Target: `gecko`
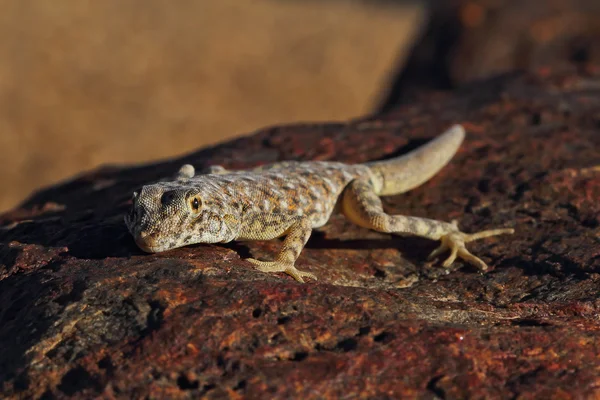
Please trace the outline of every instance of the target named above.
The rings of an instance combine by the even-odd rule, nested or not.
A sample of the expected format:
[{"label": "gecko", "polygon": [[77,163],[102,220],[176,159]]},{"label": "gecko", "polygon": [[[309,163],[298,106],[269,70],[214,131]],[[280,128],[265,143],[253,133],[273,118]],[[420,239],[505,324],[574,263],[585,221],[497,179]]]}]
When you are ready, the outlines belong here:
[{"label": "gecko", "polygon": [[240,171],[230,171],[221,166],[211,166],[204,174],[196,174],[195,168],[189,164],[183,165],[172,180],[145,185],[138,192],[134,192],[130,211],[125,216],[125,223],[139,248],[146,252],[153,253],[198,243],[223,243],[234,241],[269,240],[285,236],[280,250],[273,261],[246,259],[262,272],[285,272],[301,283],[306,278],[318,279],[313,273],[297,269],[295,264],[313,229],[324,226],[334,212],[341,213],[354,224],[380,232],[421,237],[441,242],[429,256],[430,260],[449,250],[449,255],[441,265],[448,268],[458,257],[484,271],[488,268],[485,262],[468,251],[465,243],[492,236],[515,233],[513,228],[490,229],[474,233],[464,233],[459,228],[456,220],[449,222],[404,215],[390,215],[384,212],[380,196],[398,195],[426,182],[448,163],[457,151],[465,136],[464,128],[457,124],[426,144],[406,154],[392,159],[358,164],[324,161],[285,161]]}]

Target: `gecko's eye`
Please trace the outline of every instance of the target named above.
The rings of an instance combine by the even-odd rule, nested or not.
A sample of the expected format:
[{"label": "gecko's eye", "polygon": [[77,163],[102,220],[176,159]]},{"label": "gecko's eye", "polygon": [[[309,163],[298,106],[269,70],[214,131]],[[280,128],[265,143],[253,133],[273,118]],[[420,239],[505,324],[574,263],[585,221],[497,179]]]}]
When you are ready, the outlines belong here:
[{"label": "gecko's eye", "polygon": [[195,212],[198,212],[202,204],[201,199],[197,196],[193,196],[195,197],[191,197],[188,201],[189,201],[190,208]]}]

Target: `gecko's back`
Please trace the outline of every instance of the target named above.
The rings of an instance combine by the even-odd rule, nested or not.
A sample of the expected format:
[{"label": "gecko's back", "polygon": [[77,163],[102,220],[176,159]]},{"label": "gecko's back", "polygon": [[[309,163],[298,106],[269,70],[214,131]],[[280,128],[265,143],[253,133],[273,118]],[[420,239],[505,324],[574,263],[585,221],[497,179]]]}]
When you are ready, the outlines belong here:
[{"label": "gecko's back", "polygon": [[363,165],[351,165],[335,162],[281,162],[246,171],[229,172],[220,174],[201,175],[190,179],[189,184],[202,188],[211,187],[205,194],[207,199],[214,196],[222,201],[225,199],[240,210],[242,222],[245,214],[283,214],[291,216],[305,216],[310,218],[312,227],[320,227],[326,223],[334,209],[340,195],[349,182],[358,178],[369,177],[369,169]]}]

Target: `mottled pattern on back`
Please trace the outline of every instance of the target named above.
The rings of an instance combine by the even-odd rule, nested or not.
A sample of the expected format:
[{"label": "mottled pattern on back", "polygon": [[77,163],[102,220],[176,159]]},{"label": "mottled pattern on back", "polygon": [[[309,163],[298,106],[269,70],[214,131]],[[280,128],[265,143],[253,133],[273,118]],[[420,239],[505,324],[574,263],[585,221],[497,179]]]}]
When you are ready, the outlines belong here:
[{"label": "mottled pattern on back", "polygon": [[350,165],[334,162],[283,162],[262,167],[249,171],[217,176],[216,179],[223,178],[223,187],[229,186],[237,195],[241,199],[247,203],[250,211],[275,214],[284,213],[291,215],[305,216],[309,217],[313,228],[322,226],[327,222],[335,207],[340,194],[349,182],[357,178],[369,178],[369,171],[367,167],[362,165]]}]

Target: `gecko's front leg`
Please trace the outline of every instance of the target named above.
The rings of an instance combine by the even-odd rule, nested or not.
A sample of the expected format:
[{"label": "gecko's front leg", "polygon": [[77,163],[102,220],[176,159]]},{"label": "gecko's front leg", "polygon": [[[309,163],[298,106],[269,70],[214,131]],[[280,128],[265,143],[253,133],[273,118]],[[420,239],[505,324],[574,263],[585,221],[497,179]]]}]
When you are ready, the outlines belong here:
[{"label": "gecko's front leg", "polygon": [[[262,234],[270,236],[281,236],[286,235],[283,245],[275,260],[276,261],[262,261],[251,258],[246,260],[255,265],[257,269],[263,272],[285,272],[300,282],[304,282],[304,277],[308,277],[316,280],[316,276],[311,273],[298,270],[294,265],[308,239],[309,239],[312,229],[309,219],[305,217],[296,217],[291,222],[289,226],[280,234],[271,235],[267,232],[269,228],[265,226]],[[257,239],[266,239],[271,237],[261,237],[259,232]]]},{"label": "gecko's front leg", "polygon": [[456,221],[449,223],[430,219],[398,215],[388,215],[383,210],[381,201],[369,181],[355,180],[344,190],[342,207],[344,215],[357,225],[382,232],[391,233],[400,233],[413,235],[441,241],[441,245],[431,253],[430,258],[437,256],[446,250],[450,250],[450,255],[442,265],[448,267],[459,257],[482,270],[486,270],[488,268],[484,261],[469,252],[465,247],[466,243],[483,238],[497,235],[514,233],[514,229],[498,229],[488,230],[471,234],[464,233],[459,230]]}]

